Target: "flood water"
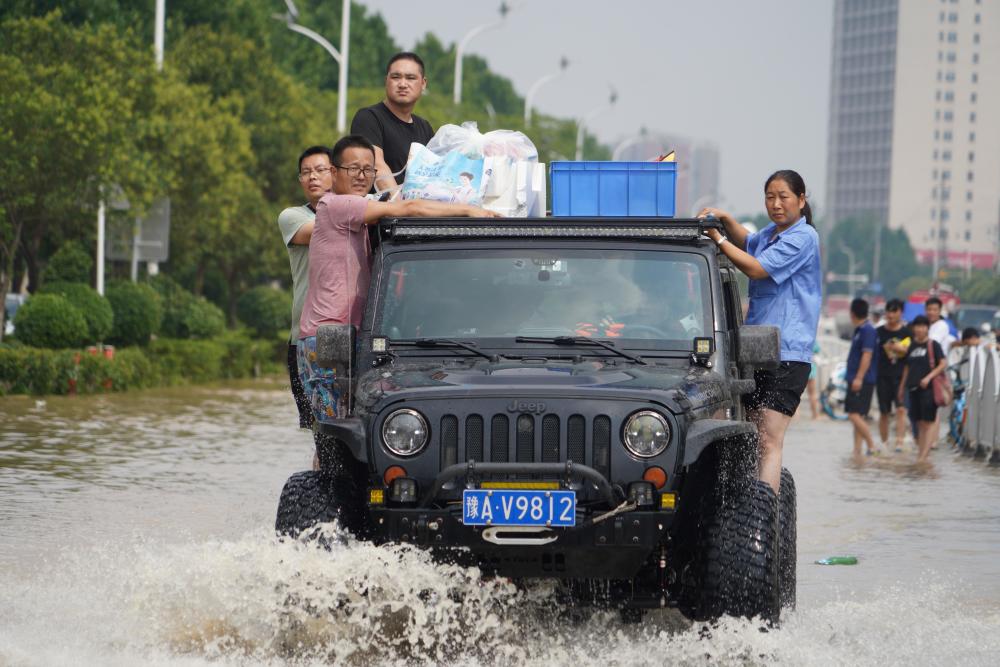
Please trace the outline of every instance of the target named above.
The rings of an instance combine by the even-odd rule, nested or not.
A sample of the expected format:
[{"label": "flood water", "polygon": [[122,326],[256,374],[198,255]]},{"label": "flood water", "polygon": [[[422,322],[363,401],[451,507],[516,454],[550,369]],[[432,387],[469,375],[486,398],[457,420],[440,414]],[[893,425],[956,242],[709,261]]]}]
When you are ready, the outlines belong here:
[{"label": "flood water", "polygon": [[[476,570],[436,566],[418,551],[350,544],[328,552],[275,540],[272,529],[278,494],[287,475],[311,465],[310,434],[296,428],[291,398],[279,385],[246,384],[70,398],[0,397],[0,665],[46,665],[521,664],[858,665],[996,665],[1000,655],[1000,472],[942,449],[934,453],[930,472],[909,466],[912,454],[851,462],[850,427],[844,422],[796,420],[786,439],[786,464],[796,477],[799,497],[798,608],[784,615],[781,629],[762,632],[756,622],[728,620],[708,633],[670,611],[653,613],[640,625],[621,625],[616,614],[583,614],[552,605],[545,585],[524,592],[503,581],[482,580]],[[818,557],[857,555],[858,566],[824,567],[813,563]]]}]

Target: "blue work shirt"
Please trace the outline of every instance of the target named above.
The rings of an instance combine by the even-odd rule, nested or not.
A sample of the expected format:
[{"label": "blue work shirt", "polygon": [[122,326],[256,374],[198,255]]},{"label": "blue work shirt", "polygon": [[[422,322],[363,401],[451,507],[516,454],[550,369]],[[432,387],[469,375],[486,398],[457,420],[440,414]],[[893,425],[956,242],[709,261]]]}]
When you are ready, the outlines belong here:
[{"label": "blue work shirt", "polygon": [[878,334],[874,326],[867,320],[855,329],[852,340],[847,362],[846,379],[849,384],[853,382],[859,368],[863,352],[872,352],[872,358],[869,366],[863,378],[863,383],[870,384],[875,384],[877,379],[878,356],[876,352],[878,345]]},{"label": "blue work shirt", "polygon": [[776,226],[772,223],[759,232],[748,235],[746,242],[746,251],[757,259],[768,274],[767,278],[749,280],[749,307],[746,322],[750,324],[779,326],[781,338],[780,361],[811,362],[821,306],[821,272],[818,235],[815,229],[807,223],[803,217],[783,232],[775,235]]}]

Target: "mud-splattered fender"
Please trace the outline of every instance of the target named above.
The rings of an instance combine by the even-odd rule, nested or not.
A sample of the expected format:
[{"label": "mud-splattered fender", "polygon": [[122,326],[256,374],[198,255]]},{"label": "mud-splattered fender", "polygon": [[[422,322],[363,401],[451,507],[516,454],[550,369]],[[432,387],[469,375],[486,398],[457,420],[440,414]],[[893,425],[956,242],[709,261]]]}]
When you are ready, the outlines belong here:
[{"label": "mud-splattered fender", "polygon": [[683,465],[688,466],[696,462],[705,448],[713,442],[746,435],[754,435],[758,432],[754,424],[744,421],[709,419],[704,419],[691,424],[687,432],[684,451]]}]

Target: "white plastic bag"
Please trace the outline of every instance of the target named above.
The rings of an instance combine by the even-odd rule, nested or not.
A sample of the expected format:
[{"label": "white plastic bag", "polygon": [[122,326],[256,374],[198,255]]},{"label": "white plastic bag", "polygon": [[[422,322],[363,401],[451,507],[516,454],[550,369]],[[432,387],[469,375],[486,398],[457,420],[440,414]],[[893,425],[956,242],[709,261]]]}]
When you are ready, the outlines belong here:
[{"label": "white plastic bag", "polygon": [[[411,144],[410,152],[402,192],[402,199],[424,199],[480,205],[484,204],[484,194],[490,186],[489,180],[497,169],[504,174],[500,189],[493,194],[494,198],[511,188],[516,188],[516,169],[512,174],[510,165],[522,162],[537,165],[537,151],[533,143],[520,131],[498,130],[481,134],[475,122],[466,122],[459,126],[449,124],[441,127],[427,145]],[[518,210],[516,193],[506,197],[498,212],[528,210],[523,202]]]}]

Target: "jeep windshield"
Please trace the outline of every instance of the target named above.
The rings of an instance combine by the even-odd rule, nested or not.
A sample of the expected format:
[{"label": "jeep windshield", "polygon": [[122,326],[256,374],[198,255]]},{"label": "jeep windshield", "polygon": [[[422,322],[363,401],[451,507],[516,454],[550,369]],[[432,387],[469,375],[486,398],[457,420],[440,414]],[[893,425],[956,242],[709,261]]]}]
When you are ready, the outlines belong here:
[{"label": "jeep windshield", "polygon": [[[699,254],[674,251],[539,247],[526,248],[451,248],[435,250],[408,250],[389,253],[384,257],[373,333],[394,340],[447,339],[472,342],[480,349],[533,349],[554,352],[553,346],[517,338],[584,337],[609,341],[620,349],[690,351],[693,337],[712,335],[711,296],[707,260]],[[583,347],[587,354],[603,354],[598,347]]]}]

